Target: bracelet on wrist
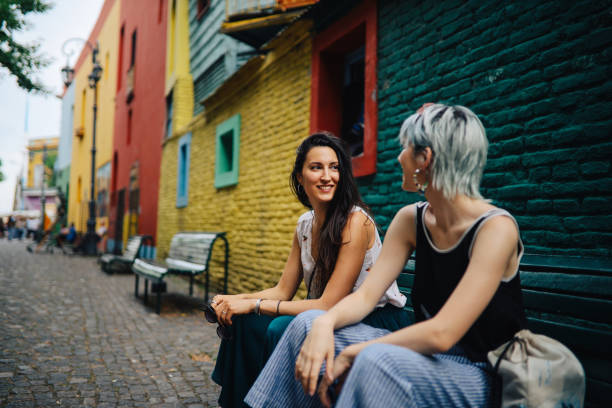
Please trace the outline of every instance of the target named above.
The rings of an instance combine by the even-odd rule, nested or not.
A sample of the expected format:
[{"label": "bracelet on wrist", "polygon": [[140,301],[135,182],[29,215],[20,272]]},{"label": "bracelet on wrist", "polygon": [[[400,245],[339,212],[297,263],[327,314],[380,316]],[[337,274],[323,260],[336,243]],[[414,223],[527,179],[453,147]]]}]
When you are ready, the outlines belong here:
[{"label": "bracelet on wrist", "polygon": [[260,307],[262,300],[260,297],[259,299],[257,299],[254,310],[255,314],[260,315]]},{"label": "bracelet on wrist", "polygon": [[278,300],[277,306],[276,309],[276,316],[279,316],[279,308],[281,301],[282,300]]}]

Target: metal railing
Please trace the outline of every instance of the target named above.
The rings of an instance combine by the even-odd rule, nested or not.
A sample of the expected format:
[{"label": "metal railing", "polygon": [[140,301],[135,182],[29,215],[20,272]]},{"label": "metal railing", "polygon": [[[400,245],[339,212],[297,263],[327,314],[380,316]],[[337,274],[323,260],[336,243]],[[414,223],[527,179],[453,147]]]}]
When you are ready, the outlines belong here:
[{"label": "metal railing", "polygon": [[226,0],[226,21],[232,19],[254,15],[267,14],[284,11],[290,9],[314,4],[318,2],[318,0]]}]

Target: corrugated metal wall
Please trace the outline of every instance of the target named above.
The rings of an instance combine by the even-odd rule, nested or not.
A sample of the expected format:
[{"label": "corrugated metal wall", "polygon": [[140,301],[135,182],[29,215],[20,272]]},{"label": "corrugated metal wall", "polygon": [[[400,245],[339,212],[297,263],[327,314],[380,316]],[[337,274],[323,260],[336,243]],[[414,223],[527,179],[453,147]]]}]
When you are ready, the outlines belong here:
[{"label": "corrugated metal wall", "polygon": [[189,22],[190,28],[190,67],[194,80],[194,113],[196,114],[202,111],[201,100],[214,91],[228,76],[232,75],[243,62],[245,58],[239,58],[238,54],[250,51],[251,47],[223,34],[219,33],[219,29],[225,17],[225,0],[212,0],[209,10],[198,20],[197,13],[197,0],[190,0]]}]

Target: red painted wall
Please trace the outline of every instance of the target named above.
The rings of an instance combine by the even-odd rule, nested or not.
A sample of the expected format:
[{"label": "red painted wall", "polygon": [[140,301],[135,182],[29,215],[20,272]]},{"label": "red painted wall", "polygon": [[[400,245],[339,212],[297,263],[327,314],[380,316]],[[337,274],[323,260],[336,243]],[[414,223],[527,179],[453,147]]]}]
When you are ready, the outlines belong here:
[{"label": "red painted wall", "polygon": [[[121,2],[119,31],[124,28],[123,44],[117,48],[123,53],[119,59],[121,65],[118,70],[120,86],[117,91],[113,150],[117,165],[113,162],[111,217],[109,228],[109,238],[114,238],[117,215],[117,192],[125,187],[126,192],[125,212],[128,208],[130,170],[134,162],[139,162],[140,213],[138,223],[138,233],[155,236],[156,230],[159,178],[162,147],[161,143],[165,125],[165,75],[167,7],[167,0],[130,0]],[[132,33],[137,30],[136,50],[134,66],[133,97],[129,103],[127,101],[128,71],[130,67],[132,50]],[[131,126],[130,139],[128,144],[128,118],[131,109]]]}]

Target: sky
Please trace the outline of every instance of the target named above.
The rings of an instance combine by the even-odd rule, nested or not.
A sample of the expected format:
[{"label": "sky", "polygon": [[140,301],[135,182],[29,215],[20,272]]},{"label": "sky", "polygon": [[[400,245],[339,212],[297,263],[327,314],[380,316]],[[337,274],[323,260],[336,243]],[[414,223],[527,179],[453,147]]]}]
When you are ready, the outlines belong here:
[{"label": "sky", "polygon": [[[5,177],[4,181],[0,182],[0,213],[10,211],[12,207],[16,182],[27,167],[26,145],[29,139],[59,136],[60,128],[61,100],[55,95],[61,95],[63,88],[60,70],[68,62],[62,51],[62,44],[68,39],[77,37],[87,39],[95,23],[104,1],[100,0],[52,0],[53,8],[43,14],[29,14],[26,19],[29,25],[25,30],[15,35],[15,39],[21,42],[37,42],[41,44],[40,50],[51,62],[47,67],[41,70],[37,77],[51,93],[47,95],[29,94],[17,86],[16,81],[4,67],[0,66],[0,158],[2,162],[1,170]],[[78,41],[72,41],[67,47],[67,51],[72,52],[69,65],[74,66],[82,47]],[[30,109],[26,126],[26,103]]]}]

